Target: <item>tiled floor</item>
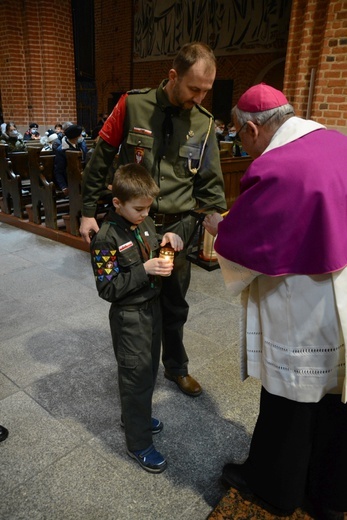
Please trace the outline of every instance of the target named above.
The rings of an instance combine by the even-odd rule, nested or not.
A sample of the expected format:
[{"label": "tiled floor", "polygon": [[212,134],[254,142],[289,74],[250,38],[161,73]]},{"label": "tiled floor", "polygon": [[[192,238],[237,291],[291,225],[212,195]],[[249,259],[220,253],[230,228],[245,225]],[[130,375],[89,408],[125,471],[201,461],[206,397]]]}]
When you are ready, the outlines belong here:
[{"label": "tiled floor", "polygon": [[10,430],[9,438],[0,444],[0,519],[5,520],[204,520],[225,492],[218,482],[222,465],[227,461],[243,461],[247,454],[251,433],[257,416],[259,385],[255,380],[240,383],[236,343],[238,330],[238,300],[233,300],[225,290],[220,271],[207,272],[194,265],[189,293],[190,315],[185,330],[185,341],[190,360],[190,373],[198,379],[205,391],[199,398],[191,398],[181,393],[174,384],[165,379],[160,368],[154,399],[154,412],[165,424],[163,432],[155,437],[156,446],[168,459],[168,469],[160,475],[152,475],[142,470],[125,452],[124,434],[119,425],[119,403],[115,360],[111,344],[108,320],[108,304],[97,296],[88,254],[0,222],[0,422]]}]

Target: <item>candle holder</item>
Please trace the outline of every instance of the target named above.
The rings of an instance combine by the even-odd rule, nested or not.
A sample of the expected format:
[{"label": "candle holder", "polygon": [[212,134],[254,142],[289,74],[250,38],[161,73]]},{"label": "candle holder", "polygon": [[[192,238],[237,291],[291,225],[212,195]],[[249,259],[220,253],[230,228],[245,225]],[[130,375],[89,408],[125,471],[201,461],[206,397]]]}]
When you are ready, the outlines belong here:
[{"label": "candle holder", "polygon": [[[162,247],[159,252],[159,258],[163,259],[167,262],[171,263],[172,264],[174,263],[174,259],[175,253],[174,249],[170,246],[166,245],[167,246]],[[171,271],[168,275],[162,275],[165,276],[169,276],[171,275]]]},{"label": "candle holder", "polygon": [[215,206],[210,206],[190,211],[190,213],[196,220],[194,229],[186,245],[187,251],[186,259],[191,262],[208,271],[212,271],[219,268],[219,265],[216,253],[214,250],[214,243],[215,239],[211,234],[207,232],[203,226],[204,219],[207,214],[216,212],[221,213],[225,213],[225,209]]}]

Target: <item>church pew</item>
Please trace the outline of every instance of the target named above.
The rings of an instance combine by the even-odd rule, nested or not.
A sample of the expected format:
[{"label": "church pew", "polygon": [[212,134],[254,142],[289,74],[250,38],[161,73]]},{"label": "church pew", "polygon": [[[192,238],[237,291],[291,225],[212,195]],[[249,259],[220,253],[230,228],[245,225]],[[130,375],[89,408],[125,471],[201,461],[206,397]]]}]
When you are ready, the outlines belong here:
[{"label": "church pew", "polygon": [[[79,231],[82,203],[81,188],[82,176],[84,165],[82,159],[82,153],[68,150],[66,151],[67,165],[67,176],[69,195],[69,213],[63,217],[66,227],[66,231],[75,236],[79,236]],[[104,216],[108,206],[111,202],[112,196],[109,190],[105,189],[101,194],[97,204],[96,219],[100,222]]]},{"label": "church pew", "polygon": [[21,175],[21,171],[27,170],[27,152],[22,152],[8,153],[8,145],[4,144],[0,144],[0,175],[2,191],[2,195],[0,202],[1,211],[8,214],[13,213],[17,218],[24,219],[25,206],[30,200],[30,192],[28,184],[28,180],[24,181],[22,180],[26,178],[26,174]]},{"label": "church pew", "polygon": [[228,210],[232,206],[238,196],[240,192],[240,181],[244,173],[252,161],[252,157],[246,156],[244,157],[221,157],[221,166],[224,180],[226,200]]},{"label": "church pew", "polygon": [[45,226],[52,229],[58,229],[58,214],[64,213],[68,208],[68,201],[64,199],[61,192],[56,189],[53,181],[54,165],[55,155],[50,153],[42,153],[39,147],[32,146],[28,148],[28,154],[29,174],[30,178],[32,203],[26,207],[29,216],[29,220],[37,224],[42,224],[44,218]]},{"label": "church pew", "polygon": [[66,226],[67,233],[68,232],[75,236],[79,236],[79,228],[81,213],[82,202],[81,193],[81,182],[83,169],[82,152],[68,150],[66,151],[67,167],[67,176],[69,195],[69,211],[68,215],[62,215]]}]

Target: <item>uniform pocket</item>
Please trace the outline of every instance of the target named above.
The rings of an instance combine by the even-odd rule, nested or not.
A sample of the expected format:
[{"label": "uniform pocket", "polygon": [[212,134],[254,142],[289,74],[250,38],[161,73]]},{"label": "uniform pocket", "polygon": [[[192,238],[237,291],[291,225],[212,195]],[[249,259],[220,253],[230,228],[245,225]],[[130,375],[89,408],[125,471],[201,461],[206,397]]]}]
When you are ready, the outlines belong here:
[{"label": "uniform pocket", "polygon": [[154,138],[150,136],[137,133],[133,132],[129,132],[126,141],[127,156],[130,161],[135,163],[140,164],[146,168],[150,171],[153,163],[153,150]]},{"label": "uniform pocket", "polygon": [[[142,263],[137,246],[134,242],[136,242],[134,238],[133,244],[123,251],[118,249],[118,263],[121,267],[125,269],[129,268],[134,265],[136,265],[140,263]],[[124,245],[127,246],[127,244]],[[119,247],[122,248],[122,246]]]},{"label": "uniform pocket", "polygon": [[119,355],[118,356],[118,364],[120,368],[133,369],[137,368],[138,362],[138,356],[134,355],[121,354]]},{"label": "uniform pocket", "polygon": [[179,157],[174,167],[175,174],[179,177],[190,177],[195,175],[194,168],[197,168],[200,160],[201,151],[201,147],[198,145],[189,144],[185,144],[179,147]]},{"label": "uniform pocket", "polygon": [[126,143],[130,146],[141,147],[151,150],[152,150],[153,146],[154,138],[151,136],[141,134],[133,132],[130,131],[127,137]]}]

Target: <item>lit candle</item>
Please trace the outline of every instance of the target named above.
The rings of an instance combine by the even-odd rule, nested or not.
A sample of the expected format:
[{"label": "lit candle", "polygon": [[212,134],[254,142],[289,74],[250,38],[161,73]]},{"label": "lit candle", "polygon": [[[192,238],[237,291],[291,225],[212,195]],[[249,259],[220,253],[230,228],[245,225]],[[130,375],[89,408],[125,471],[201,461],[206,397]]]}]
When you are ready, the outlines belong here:
[{"label": "lit candle", "polygon": [[174,262],[174,249],[170,247],[166,246],[162,248],[161,247],[159,254],[159,258],[161,258],[172,263]]}]

